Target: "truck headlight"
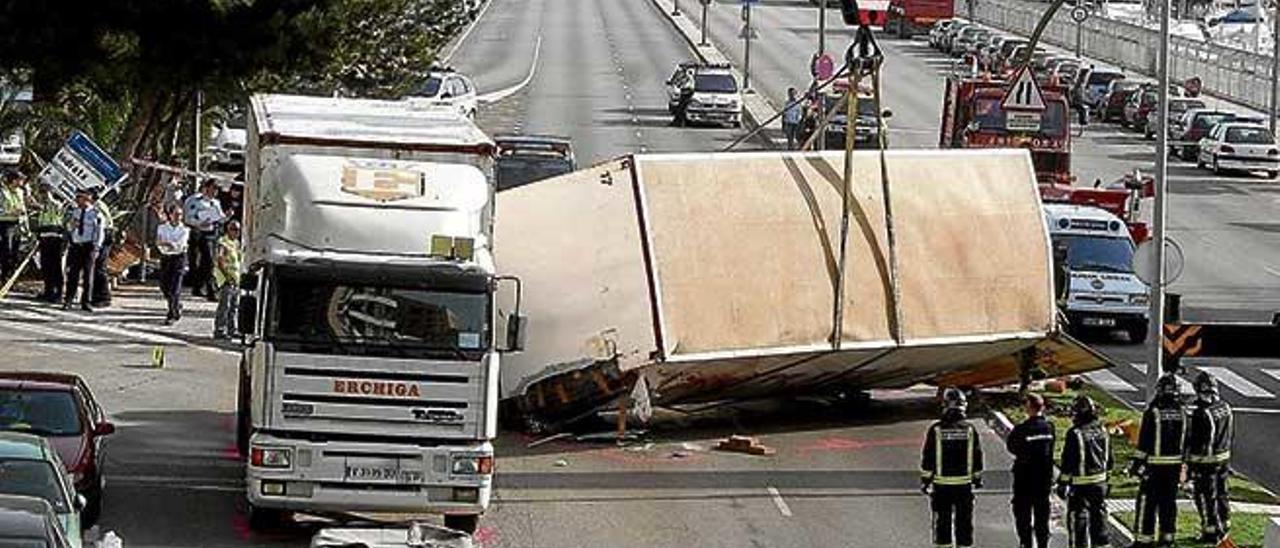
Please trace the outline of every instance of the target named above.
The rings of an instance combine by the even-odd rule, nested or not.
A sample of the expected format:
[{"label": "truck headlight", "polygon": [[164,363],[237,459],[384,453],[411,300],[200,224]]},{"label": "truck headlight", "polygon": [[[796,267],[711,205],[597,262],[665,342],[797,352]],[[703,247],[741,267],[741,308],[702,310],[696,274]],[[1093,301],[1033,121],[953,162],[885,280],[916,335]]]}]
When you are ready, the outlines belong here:
[{"label": "truck headlight", "polygon": [[1136,305],[1147,305],[1149,302],[1149,296],[1146,294],[1134,294],[1129,296],[1129,303]]},{"label": "truck headlight", "polygon": [[493,470],[493,456],[454,456],[451,469],[453,475],[485,475],[492,474]]},{"label": "truck headlight", "polygon": [[691,99],[688,104],[689,107],[694,108],[702,108],[704,105],[700,100],[696,99]]},{"label": "truck headlight", "polygon": [[250,460],[251,465],[255,467],[266,468],[289,468],[291,464],[291,449],[283,448],[253,447],[251,451]]}]

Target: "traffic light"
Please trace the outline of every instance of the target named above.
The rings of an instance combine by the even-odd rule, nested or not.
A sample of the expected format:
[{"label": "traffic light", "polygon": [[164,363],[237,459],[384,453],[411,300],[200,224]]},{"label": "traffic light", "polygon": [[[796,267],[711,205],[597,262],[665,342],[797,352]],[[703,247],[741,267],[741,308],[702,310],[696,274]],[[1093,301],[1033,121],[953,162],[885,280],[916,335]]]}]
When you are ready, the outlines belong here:
[{"label": "traffic light", "polygon": [[852,26],[859,26],[861,23],[857,1],[855,0],[840,0],[840,5],[842,17],[846,24]]}]

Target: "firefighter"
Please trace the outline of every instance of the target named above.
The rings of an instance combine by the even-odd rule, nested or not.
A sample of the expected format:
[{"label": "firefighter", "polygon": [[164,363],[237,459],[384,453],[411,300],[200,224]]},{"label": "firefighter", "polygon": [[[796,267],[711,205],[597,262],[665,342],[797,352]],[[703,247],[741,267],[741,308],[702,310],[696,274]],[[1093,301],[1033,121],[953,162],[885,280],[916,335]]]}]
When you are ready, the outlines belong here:
[{"label": "firefighter", "polygon": [[1072,414],[1073,425],[1066,433],[1063,447],[1061,473],[1058,480],[1058,496],[1067,501],[1067,517],[1068,545],[1072,548],[1096,548],[1109,546],[1105,501],[1108,490],[1109,471],[1115,466],[1108,433],[1099,420],[1097,409],[1093,399],[1081,394],[1073,401]]},{"label": "firefighter", "polygon": [[956,546],[965,547],[973,545],[973,527],[974,489],[982,487],[983,456],[978,432],[966,419],[966,398],[959,389],[949,388],[944,391],[944,408],[941,419],[929,427],[922,452],[921,476],[922,492],[931,495],[931,508],[933,515],[935,546]]},{"label": "firefighter", "polygon": [[1175,538],[1177,512],[1176,501],[1182,468],[1186,427],[1186,410],[1180,398],[1177,378],[1172,374],[1166,374],[1158,379],[1154,398],[1143,415],[1138,443],[1129,472],[1141,480],[1135,508],[1135,547],[1142,548],[1159,545],[1171,545]]},{"label": "firefighter", "polygon": [[1206,372],[1200,372],[1194,382],[1194,386],[1197,398],[1190,414],[1186,446],[1186,460],[1194,492],[1194,500],[1201,519],[1201,542],[1217,544],[1228,534],[1230,523],[1230,513],[1227,483],[1234,430],[1234,418],[1231,406],[1220,397],[1216,380]]},{"label": "firefighter", "polygon": [[1014,456],[1012,505],[1020,548],[1048,548],[1050,536],[1050,498],[1053,482],[1053,451],[1056,437],[1054,425],[1043,416],[1045,401],[1039,394],[1027,394],[1024,405],[1028,418],[1013,428],[1006,441],[1007,450]]}]

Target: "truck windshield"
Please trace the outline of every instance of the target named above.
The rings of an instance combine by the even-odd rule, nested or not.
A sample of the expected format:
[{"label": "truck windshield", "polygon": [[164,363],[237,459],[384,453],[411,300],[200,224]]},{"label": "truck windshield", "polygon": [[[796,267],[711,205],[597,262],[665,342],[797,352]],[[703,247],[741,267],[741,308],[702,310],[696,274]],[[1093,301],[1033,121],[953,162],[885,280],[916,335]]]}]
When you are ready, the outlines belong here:
[{"label": "truck windshield", "polygon": [[1058,235],[1053,238],[1057,242],[1065,242],[1067,246],[1067,263],[1072,271],[1081,271],[1124,273],[1132,273],[1133,244],[1126,238],[1103,237],[1078,235]]},{"label": "truck windshield", "polygon": [[497,188],[500,191],[520,186],[573,171],[574,166],[572,161],[563,155],[541,154],[511,154],[499,158],[497,162],[496,178]]},{"label": "truck windshield", "polygon": [[276,343],[322,349],[327,352],[388,356],[397,356],[407,351],[435,353],[446,359],[476,359],[488,348],[490,299],[487,293],[411,287],[348,285],[327,281],[279,280],[275,287],[269,336]]}]

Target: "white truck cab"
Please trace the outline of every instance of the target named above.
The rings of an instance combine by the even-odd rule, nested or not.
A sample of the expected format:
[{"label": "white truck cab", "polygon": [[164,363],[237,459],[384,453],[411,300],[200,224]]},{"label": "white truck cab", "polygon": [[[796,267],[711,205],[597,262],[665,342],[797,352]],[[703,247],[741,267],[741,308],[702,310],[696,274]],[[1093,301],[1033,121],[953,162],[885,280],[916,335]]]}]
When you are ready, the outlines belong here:
[{"label": "white truck cab", "polygon": [[249,334],[241,366],[237,442],[246,459],[246,490],[252,527],[268,527],[292,511],[327,513],[361,512],[443,513],[448,527],[472,533],[491,499],[500,351],[511,350],[519,319],[503,318],[493,299],[499,283],[513,279],[496,276],[491,247],[494,143],[468,119],[452,109],[420,108],[409,102],[270,95],[252,97],[246,182],[245,263],[251,292],[241,305],[241,328]]},{"label": "white truck cab", "polygon": [[1058,296],[1060,307],[1069,320],[1069,327],[1076,330],[1112,331],[1119,330],[1126,332],[1131,343],[1142,343],[1146,338],[1148,326],[1149,287],[1133,272],[1132,261],[1136,247],[1124,222],[1102,209],[1087,206],[1063,204],[1044,204],[1045,219],[1054,249],[1055,273],[1065,273],[1069,278],[1063,295]]}]

